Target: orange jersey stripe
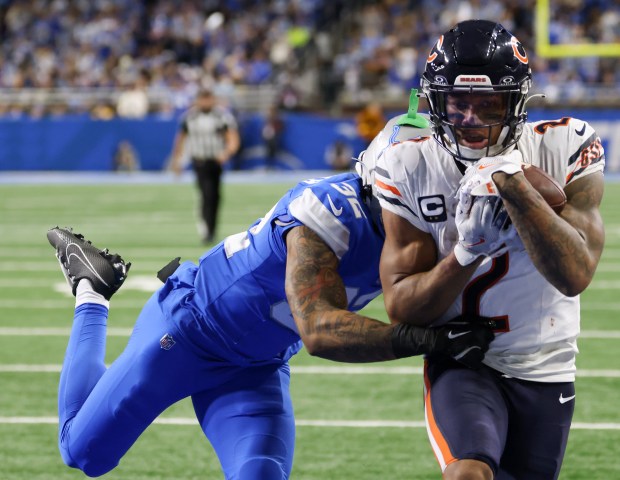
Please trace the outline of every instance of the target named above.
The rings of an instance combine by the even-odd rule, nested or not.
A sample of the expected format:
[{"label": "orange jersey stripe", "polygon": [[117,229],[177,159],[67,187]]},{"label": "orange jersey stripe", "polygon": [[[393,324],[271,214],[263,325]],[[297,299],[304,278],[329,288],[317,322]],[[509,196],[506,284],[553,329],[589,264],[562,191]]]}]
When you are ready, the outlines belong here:
[{"label": "orange jersey stripe", "polygon": [[375,182],[376,186],[385,190],[387,190],[398,196],[402,197],[402,195],[399,190],[395,187],[384,183],[379,180],[375,180]]},{"label": "orange jersey stripe", "polygon": [[445,466],[442,463],[435,452],[438,462],[442,468],[458,460],[452,454],[446,440],[443,436],[436,423],[433,414],[430,395],[431,395],[431,387],[430,380],[427,373],[427,363],[425,360],[424,365],[425,398],[424,398],[427,426],[433,439],[443,458]]}]

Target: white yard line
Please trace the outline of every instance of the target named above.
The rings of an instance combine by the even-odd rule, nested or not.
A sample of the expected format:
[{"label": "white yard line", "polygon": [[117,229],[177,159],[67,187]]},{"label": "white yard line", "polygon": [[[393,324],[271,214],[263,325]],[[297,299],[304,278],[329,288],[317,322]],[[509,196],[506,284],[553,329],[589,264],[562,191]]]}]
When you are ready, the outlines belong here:
[{"label": "white yard line", "polygon": [[[349,428],[425,428],[425,424],[423,421],[375,420],[312,420],[296,419],[296,426],[301,427],[326,427]],[[48,416],[40,417],[0,417],[0,424],[29,424],[33,425],[50,424],[58,424],[58,417]],[[571,429],[588,430],[620,430],[620,423],[592,423],[576,422],[571,425]],[[154,421],[155,424],[181,426],[197,426],[197,419],[189,417],[169,417],[167,418],[159,418]]]},{"label": "white yard line", "polygon": [[[388,366],[347,366],[331,365],[329,366],[291,366],[291,372],[295,375],[422,375],[423,371],[422,367]],[[0,373],[57,373],[61,371],[61,364],[0,364]],[[605,369],[607,370],[578,369],[576,373],[577,377],[600,378],[620,378],[620,370]]]},{"label": "white yard line", "polygon": [[[69,327],[36,327],[32,328],[22,327],[0,327],[0,336],[56,336],[69,337],[71,330]],[[112,337],[127,337],[132,333],[132,328],[107,327],[107,336]]]},{"label": "white yard line", "polygon": [[583,330],[580,334],[579,338],[598,339],[605,339],[610,338],[615,339],[620,338],[620,331],[608,330],[610,331],[602,330]]},{"label": "white yard line", "polygon": [[[0,336],[57,336],[68,337],[71,331],[70,327],[0,327]],[[620,330],[583,330],[580,334],[580,338],[597,339],[620,339]],[[112,337],[127,337],[132,333],[132,328],[112,327],[108,327],[107,336]]]}]

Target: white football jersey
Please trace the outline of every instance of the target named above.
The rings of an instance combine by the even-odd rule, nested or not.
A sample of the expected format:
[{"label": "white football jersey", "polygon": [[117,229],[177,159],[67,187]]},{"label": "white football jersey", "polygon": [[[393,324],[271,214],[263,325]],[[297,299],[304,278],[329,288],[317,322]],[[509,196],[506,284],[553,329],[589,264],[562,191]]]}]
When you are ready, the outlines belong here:
[{"label": "white football jersey", "polygon": [[[550,382],[573,381],[575,376],[576,339],[579,333],[580,315],[579,297],[565,297],[537,271],[526,251],[522,249],[485,262],[479,267],[462,293],[437,322],[442,323],[463,313],[473,313],[497,319],[505,328],[492,343],[483,363],[509,376],[533,381]],[[402,217],[419,229],[432,235],[437,245],[440,260],[453,250],[458,238],[455,222],[456,196],[462,176],[453,157],[430,136],[396,143],[378,153],[375,186],[382,208]],[[517,145],[523,156],[523,161],[543,168],[563,186],[594,172],[604,171],[605,156],[600,140],[590,125],[580,120],[566,117],[561,119],[526,124]]]},{"label": "white football jersey", "polygon": [[[382,130],[372,141],[365,151],[360,154],[361,161],[356,164],[356,171],[362,178],[366,186],[368,184],[373,185],[373,192],[377,193],[374,186],[374,172],[378,158],[381,156],[383,151],[394,143],[401,142],[412,139],[428,136],[432,134],[431,128],[419,128],[405,124],[401,125],[401,114],[390,119]],[[421,114],[417,114],[420,116],[428,120],[427,115]]]}]

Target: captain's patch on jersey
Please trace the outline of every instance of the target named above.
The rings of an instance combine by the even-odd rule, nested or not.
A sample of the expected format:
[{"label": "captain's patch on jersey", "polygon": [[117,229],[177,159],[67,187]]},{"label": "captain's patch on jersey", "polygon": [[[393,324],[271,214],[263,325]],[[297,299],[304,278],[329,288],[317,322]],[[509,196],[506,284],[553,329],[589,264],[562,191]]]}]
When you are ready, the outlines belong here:
[{"label": "captain's patch on jersey", "polygon": [[440,194],[430,196],[418,197],[418,201],[419,207],[425,221],[433,223],[442,222],[447,220],[446,206],[444,196]]}]

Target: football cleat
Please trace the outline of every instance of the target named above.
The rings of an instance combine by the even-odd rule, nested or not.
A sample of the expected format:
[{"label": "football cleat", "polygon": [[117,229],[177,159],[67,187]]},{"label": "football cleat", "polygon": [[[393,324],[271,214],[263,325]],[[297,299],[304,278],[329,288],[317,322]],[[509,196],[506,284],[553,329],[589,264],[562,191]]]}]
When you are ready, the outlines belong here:
[{"label": "football cleat", "polygon": [[88,279],[91,283],[94,290],[109,300],[114,293],[120,288],[127,276],[131,263],[127,263],[117,254],[111,254],[107,249],[101,250],[94,246],[91,242],[84,239],[83,235],[73,233],[72,229],[63,229],[56,226],[47,232],[48,241],[56,249],[56,255],[64,275],[75,297],[78,283],[80,279]]}]

